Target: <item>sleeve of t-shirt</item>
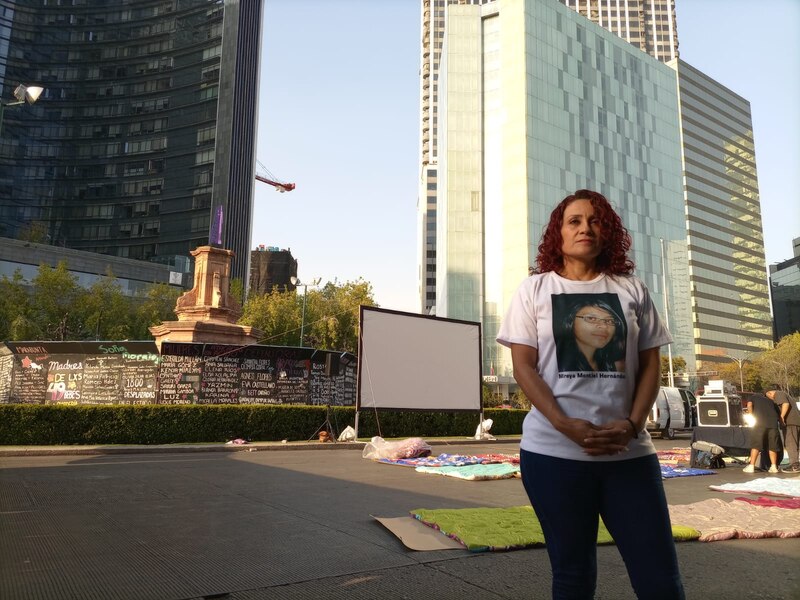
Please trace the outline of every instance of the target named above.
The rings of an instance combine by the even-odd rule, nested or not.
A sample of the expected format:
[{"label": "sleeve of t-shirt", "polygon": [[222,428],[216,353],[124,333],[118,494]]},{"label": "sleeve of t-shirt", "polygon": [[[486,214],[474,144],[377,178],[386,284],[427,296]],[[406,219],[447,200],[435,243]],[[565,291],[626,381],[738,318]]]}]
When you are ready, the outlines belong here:
[{"label": "sleeve of t-shirt", "polygon": [[538,348],[538,336],[536,324],[535,306],[533,299],[533,278],[527,278],[519,287],[515,293],[504,317],[499,331],[496,340],[500,344],[508,347],[512,344],[522,344]]},{"label": "sleeve of t-shirt", "polygon": [[640,292],[640,301],[638,305],[637,315],[640,329],[638,347],[640,351],[662,346],[671,343],[673,340],[671,335],[662,321],[652,301],[652,299],[647,288],[643,283],[639,282]]}]

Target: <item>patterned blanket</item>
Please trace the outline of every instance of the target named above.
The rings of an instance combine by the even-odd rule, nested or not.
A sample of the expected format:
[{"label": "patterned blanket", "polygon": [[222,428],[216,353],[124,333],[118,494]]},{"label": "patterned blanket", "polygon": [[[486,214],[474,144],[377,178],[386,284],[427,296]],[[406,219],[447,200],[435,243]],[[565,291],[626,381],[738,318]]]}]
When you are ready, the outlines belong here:
[{"label": "patterned blanket", "polygon": [[430,456],[426,457],[399,459],[377,459],[377,462],[402,466],[415,467],[456,467],[468,465],[475,465],[497,463],[519,464],[519,455],[494,454],[468,455],[448,454],[444,453],[434,457]]},{"label": "patterned blanket", "polygon": [[432,467],[420,466],[415,469],[417,472],[442,475],[471,481],[504,479],[516,477],[519,477],[520,469],[518,465],[503,463],[494,463],[490,464],[480,464],[450,467],[452,466]]},{"label": "patterned blanket", "polygon": [[674,466],[666,464],[660,464],[662,478],[666,479],[667,478],[691,476],[710,475],[716,474],[714,470],[710,470],[695,468]]},{"label": "patterned blanket", "polygon": [[676,447],[668,450],[658,450],[657,455],[659,462],[663,464],[680,464],[682,463],[689,464],[691,459],[691,448]]}]

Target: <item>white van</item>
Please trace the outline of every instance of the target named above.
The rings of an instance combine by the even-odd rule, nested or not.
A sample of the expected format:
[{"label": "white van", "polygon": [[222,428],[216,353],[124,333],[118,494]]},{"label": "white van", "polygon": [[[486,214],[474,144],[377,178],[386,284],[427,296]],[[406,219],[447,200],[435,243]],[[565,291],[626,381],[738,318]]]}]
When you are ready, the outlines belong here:
[{"label": "white van", "polygon": [[663,439],[673,439],[676,431],[691,430],[696,424],[696,398],[692,392],[680,388],[668,387],[661,387],[647,421],[646,428],[651,433],[658,433]]}]

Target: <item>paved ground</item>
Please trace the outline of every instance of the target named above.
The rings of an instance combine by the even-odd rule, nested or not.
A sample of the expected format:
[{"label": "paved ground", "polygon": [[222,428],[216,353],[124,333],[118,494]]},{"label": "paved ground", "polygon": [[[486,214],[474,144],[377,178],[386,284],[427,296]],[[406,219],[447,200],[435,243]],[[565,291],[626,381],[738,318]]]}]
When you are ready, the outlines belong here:
[{"label": "paved ground", "polygon": [[[41,457],[21,448],[0,448],[0,597],[4,600],[74,599],[87,600],[312,599],[511,600],[549,598],[550,576],[545,549],[476,554],[461,550],[412,552],[369,515],[393,517],[417,508],[497,507],[527,504],[520,480],[473,482],[417,474],[412,469],[378,464],[361,458],[361,452],[351,444],[306,445],[289,451],[267,451],[276,445],[241,447],[242,452],[212,451],[210,447],[171,448],[39,448]],[[800,538],[679,543],[678,550],[688,599],[800,599]],[[733,498],[707,489],[709,484],[751,479],[737,467],[729,467],[711,476],[668,479],[665,484],[670,504],[688,503],[711,497]],[[600,571],[597,599],[633,599],[622,562],[614,546],[598,548]],[[433,452],[517,452],[514,442],[464,445],[436,446]],[[660,449],[689,445],[689,437],[655,442]]]}]

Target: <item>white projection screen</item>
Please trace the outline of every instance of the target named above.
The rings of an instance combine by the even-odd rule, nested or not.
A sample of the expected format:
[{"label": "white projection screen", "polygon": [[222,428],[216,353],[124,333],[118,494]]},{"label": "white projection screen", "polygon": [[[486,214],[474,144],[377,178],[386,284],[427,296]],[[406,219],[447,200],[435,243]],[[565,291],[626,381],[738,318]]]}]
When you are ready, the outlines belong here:
[{"label": "white projection screen", "polygon": [[360,342],[358,368],[357,408],[460,411],[480,411],[482,407],[481,382],[481,323],[448,319],[362,306],[360,314]]}]

